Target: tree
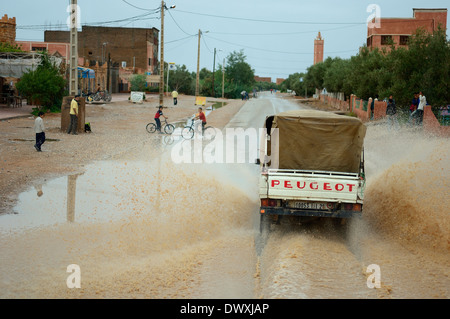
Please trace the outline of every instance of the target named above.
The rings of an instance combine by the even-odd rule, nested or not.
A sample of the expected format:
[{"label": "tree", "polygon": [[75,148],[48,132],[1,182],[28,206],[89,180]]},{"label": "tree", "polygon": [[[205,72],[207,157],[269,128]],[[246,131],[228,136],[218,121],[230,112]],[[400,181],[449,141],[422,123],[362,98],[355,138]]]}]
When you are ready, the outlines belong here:
[{"label": "tree", "polygon": [[130,81],[129,79],[131,85],[130,89],[131,91],[135,91],[144,92],[146,89],[147,82],[146,75],[142,74],[134,74],[130,77]]},{"label": "tree", "polygon": [[232,98],[236,98],[240,97],[240,92],[245,91],[249,92],[253,89],[254,81],[254,71],[251,67],[246,61],[246,57],[244,54],[243,50],[238,52],[234,51],[228,55],[227,60],[227,64],[225,68],[226,86],[225,92],[227,97]]},{"label": "tree", "polygon": [[16,86],[19,92],[30,100],[42,110],[60,111],[62,100],[64,93],[65,81],[59,68],[52,62],[47,54],[42,54],[40,63],[35,71],[32,70],[24,74],[21,79],[17,82]]},{"label": "tree", "polygon": [[16,44],[11,44],[7,42],[0,42],[0,52],[23,52],[20,46]]},{"label": "tree", "polygon": [[193,94],[194,90],[192,85],[195,85],[194,81],[195,77],[193,77],[192,73],[188,71],[186,65],[181,65],[183,66],[176,65],[176,69],[170,72],[169,80],[169,84],[170,88],[179,92],[180,93],[189,94]]}]

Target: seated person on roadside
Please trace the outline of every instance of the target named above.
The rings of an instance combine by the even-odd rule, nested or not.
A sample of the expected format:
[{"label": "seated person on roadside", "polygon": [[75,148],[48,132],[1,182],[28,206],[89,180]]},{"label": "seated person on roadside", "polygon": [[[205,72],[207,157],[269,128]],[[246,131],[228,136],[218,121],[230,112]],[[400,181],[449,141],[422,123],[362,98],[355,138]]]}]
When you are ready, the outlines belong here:
[{"label": "seated person on roadside", "polygon": [[200,106],[198,109],[199,113],[195,116],[194,120],[200,119],[202,122],[202,129],[203,131],[207,123],[206,121],[206,117]]},{"label": "seated person on roadside", "polygon": [[155,119],[156,124],[157,128],[156,129],[161,132],[161,123],[160,118],[162,115],[165,119],[169,118],[165,116],[162,111],[163,107],[164,106],[159,106],[159,108],[155,115],[154,119]]}]

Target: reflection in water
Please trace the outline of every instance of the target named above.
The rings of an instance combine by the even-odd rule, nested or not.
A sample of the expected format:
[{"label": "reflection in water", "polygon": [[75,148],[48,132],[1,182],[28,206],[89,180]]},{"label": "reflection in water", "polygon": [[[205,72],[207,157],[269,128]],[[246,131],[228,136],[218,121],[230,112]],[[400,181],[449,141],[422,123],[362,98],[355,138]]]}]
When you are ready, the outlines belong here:
[{"label": "reflection in water", "polygon": [[75,208],[76,188],[76,181],[78,177],[81,174],[76,174],[72,175],[69,175],[67,181],[67,221],[70,222],[74,222],[75,218]]},{"label": "reflection in water", "polygon": [[42,184],[38,184],[40,185],[35,185],[34,188],[35,188],[37,192],[37,196],[40,197],[43,195]]}]

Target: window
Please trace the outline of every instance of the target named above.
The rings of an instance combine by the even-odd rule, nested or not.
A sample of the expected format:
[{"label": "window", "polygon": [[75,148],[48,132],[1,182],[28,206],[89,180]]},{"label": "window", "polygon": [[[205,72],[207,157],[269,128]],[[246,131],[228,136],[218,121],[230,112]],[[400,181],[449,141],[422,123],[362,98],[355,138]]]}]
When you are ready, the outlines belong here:
[{"label": "window", "polygon": [[148,61],[148,65],[151,66],[152,65],[151,62],[151,58],[149,58]]},{"label": "window", "polygon": [[409,40],[409,36],[400,36],[400,45],[408,45]]},{"label": "window", "polygon": [[46,51],[46,48],[44,47],[32,47],[32,51],[42,51],[42,52]]},{"label": "window", "polygon": [[372,37],[368,37],[370,38],[367,38],[367,47],[371,47],[372,45]]},{"label": "window", "polygon": [[381,45],[389,45],[393,43],[392,36],[390,35],[382,35],[381,38]]}]

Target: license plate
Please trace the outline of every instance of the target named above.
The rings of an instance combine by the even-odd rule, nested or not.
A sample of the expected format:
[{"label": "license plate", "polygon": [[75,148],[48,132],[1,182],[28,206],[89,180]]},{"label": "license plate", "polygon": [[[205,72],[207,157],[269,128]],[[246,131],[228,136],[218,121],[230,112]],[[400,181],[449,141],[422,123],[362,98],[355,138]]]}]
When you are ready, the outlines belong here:
[{"label": "license plate", "polygon": [[317,202],[306,202],[296,201],[292,201],[288,203],[291,208],[303,209],[307,209],[324,210],[328,210],[327,203]]}]

